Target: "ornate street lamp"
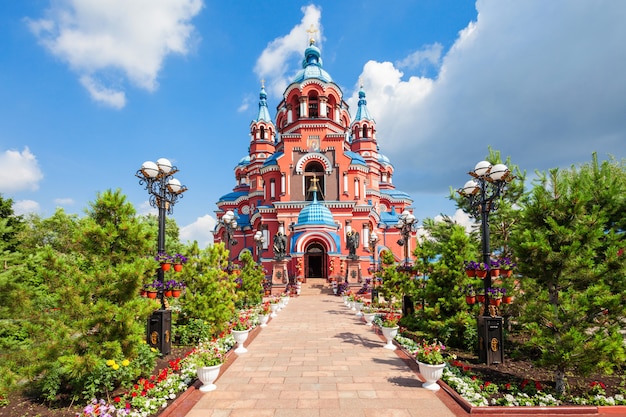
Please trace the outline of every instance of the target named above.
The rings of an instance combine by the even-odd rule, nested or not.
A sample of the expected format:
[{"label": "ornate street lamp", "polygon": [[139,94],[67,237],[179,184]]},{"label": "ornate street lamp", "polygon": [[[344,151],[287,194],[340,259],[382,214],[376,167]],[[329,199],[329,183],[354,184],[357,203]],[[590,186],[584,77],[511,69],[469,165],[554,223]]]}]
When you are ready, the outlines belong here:
[{"label": "ornate street lamp", "polygon": [[[409,249],[409,245],[411,233],[416,225],[417,219],[412,213],[405,209],[399,217],[399,220],[396,226],[400,231],[402,237],[397,242],[399,245],[404,247],[404,270],[408,272],[410,268]],[[411,315],[414,310],[413,302],[409,295],[403,295],[402,309],[402,313],[404,316]]]},{"label": "ornate street lamp", "polygon": [[230,257],[231,255],[231,247],[237,245],[238,241],[233,238],[234,232],[238,225],[235,216],[234,212],[232,210],[228,210],[222,217],[220,221],[224,226],[226,231],[226,238],[227,248],[229,252],[228,259],[228,267],[230,271],[231,265]]},{"label": "ornate street lamp", "polygon": [[[473,178],[466,182],[463,188],[456,192],[469,199],[470,207],[474,210],[476,215],[480,215],[481,227],[482,262],[489,266],[491,258],[489,222],[489,213],[497,208],[497,199],[502,195],[507,184],[514,178],[505,164],[499,164],[493,165],[487,161],[480,161],[476,165],[474,170],[468,173]],[[485,300],[479,318],[479,355],[481,360],[489,365],[493,363],[502,363],[503,359],[502,334],[502,317],[497,316],[495,307],[489,309],[490,303],[488,290],[492,285],[490,268],[488,268],[484,283]]]},{"label": "ornate street lamp", "polygon": [[408,267],[410,262],[409,259],[409,246],[410,236],[415,226],[417,220],[415,216],[407,210],[405,209],[399,217],[399,220],[396,226],[400,231],[402,238],[396,242],[401,246],[404,246],[404,262],[406,267]]},{"label": "ornate street lamp", "polygon": [[372,283],[371,298],[371,302],[374,303],[376,298],[377,298],[378,292],[376,289],[376,279],[377,281],[376,274],[377,270],[376,259],[376,248],[378,241],[379,243],[379,238],[377,234],[373,231],[372,231],[369,238],[369,249],[372,256]]},{"label": "ornate street lamp", "polygon": [[[173,208],[177,201],[187,189],[173,175],[179,171],[168,159],[162,158],[156,162],[148,161],[143,163],[140,169],[136,172],[136,176],[139,180],[140,185],[144,185],[149,194],[150,205],[158,209],[158,226],[157,253],[165,253],[165,237],[166,213],[172,214]],[[148,323],[148,343],[154,347],[159,347],[162,354],[169,354],[171,346],[171,310],[166,309],[162,284],[157,292],[161,305],[161,309],[152,314]],[[161,285],[164,281],[164,272],[160,267],[157,272],[157,278]]]},{"label": "ornate street lamp", "polygon": [[261,230],[259,230],[255,233],[254,238],[257,250],[258,263],[260,266],[261,262],[261,253],[265,242],[265,238]]}]

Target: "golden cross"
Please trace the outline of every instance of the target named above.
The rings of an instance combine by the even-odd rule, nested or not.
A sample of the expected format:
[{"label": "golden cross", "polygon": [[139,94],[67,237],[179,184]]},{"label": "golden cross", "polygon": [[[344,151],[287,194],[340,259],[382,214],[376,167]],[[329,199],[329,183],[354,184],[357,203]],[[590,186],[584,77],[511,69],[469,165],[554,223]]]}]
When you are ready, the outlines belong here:
[{"label": "golden cross", "polygon": [[305,31],[310,34],[310,39],[311,43],[314,43],[315,41],[314,37],[313,39],[313,34],[317,32],[319,32],[318,31],[312,23],[310,27],[310,28]]}]

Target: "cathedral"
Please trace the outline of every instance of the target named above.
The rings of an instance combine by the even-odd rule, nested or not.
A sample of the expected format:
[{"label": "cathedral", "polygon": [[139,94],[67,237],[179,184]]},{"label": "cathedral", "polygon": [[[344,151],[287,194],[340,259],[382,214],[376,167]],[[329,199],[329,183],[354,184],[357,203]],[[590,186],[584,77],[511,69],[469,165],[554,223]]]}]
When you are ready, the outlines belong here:
[{"label": "cathedral", "polygon": [[358,106],[352,119],[341,89],[323,67],[320,50],[312,37],[305,51],[301,69],[287,87],[272,119],[265,89],[262,84],[256,118],[250,123],[248,153],[234,168],[235,185],[232,191],[219,199],[216,213],[218,221],[214,233],[216,242],[224,242],[235,265],[242,251],[249,250],[273,277],[273,284],[285,284],[296,279],[333,279],[356,286],[372,277],[372,271],[379,266],[379,255],[384,249],[392,252],[399,263],[407,262],[415,242],[415,229],[411,226],[408,239],[403,239],[401,223],[408,216],[413,219],[410,195],[395,189],[393,182],[394,168],[387,157],[379,152],[375,120],[369,115],[365,91],[360,88]]}]

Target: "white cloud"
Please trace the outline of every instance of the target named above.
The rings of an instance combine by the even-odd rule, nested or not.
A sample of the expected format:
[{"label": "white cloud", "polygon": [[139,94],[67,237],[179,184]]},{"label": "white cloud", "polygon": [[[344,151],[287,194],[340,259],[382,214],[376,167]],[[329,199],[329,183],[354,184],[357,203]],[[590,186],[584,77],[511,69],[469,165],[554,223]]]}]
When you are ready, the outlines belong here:
[{"label": "white cloud", "polygon": [[411,69],[420,68],[427,66],[439,66],[443,47],[439,42],[431,45],[426,46],[420,50],[414,52],[395,64],[401,68],[407,68]]},{"label": "white cloud", "polygon": [[95,101],[100,102],[116,109],[120,109],[124,107],[126,103],[125,93],[122,91],[118,91],[104,87],[91,77],[92,76],[84,76],[80,77],[80,83],[87,89],[91,96]]},{"label": "white cloud", "polygon": [[58,198],[54,200],[55,204],[62,206],[74,205],[75,203],[75,201],[71,198]]},{"label": "white cloud", "polygon": [[106,85],[104,80],[115,74],[121,74],[137,87],[153,92],[157,87],[157,77],[165,58],[171,54],[186,55],[196,39],[193,26],[189,22],[203,7],[202,0],[61,0],[52,2],[45,18],[27,21],[31,30],[49,51],[66,62],[79,76],[81,82],[95,100],[116,108],[122,108],[125,103],[124,92]]},{"label": "white cloud", "polygon": [[181,227],[179,235],[182,242],[190,242],[197,241],[200,248],[205,248],[213,243],[213,231],[216,224],[216,219],[207,214],[201,217],[198,217],[194,223]]},{"label": "white cloud", "polygon": [[[511,156],[513,163],[530,172],[589,161],[594,150],[603,158],[609,153],[623,158],[626,140],[626,50],[622,45],[626,35],[626,4],[619,2],[603,3],[602,7],[584,0],[552,1],[529,0],[522,2],[477,1],[478,18],[461,31],[453,47],[442,57],[440,70],[436,77],[429,78],[412,75],[410,63],[429,55],[420,46],[418,52],[397,59],[399,64],[371,61],[365,64],[360,78],[365,88],[370,112],[377,122],[380,151],[390,157],[396,169],[394,184],[400,189],[417,197],[436,194],[447,197],[449,186],[460,187],[468,178],[466,173],[488,154],[488,146],[502,152],[503,157]],[[354,112],[358,90],[357,85],[349,101]]]},{"label": "white cloud", "polygon": [[37,190],[39,187],[39,182],[44,178],[36,158],[26,146],[23,151],[7,150],[0,154],[0,165],[2,168],[0,171],[0,192],[12,192],[24,190]]},{"label": "white cloud", "polygon": [[21,200],[13,202],[13,209],[16,215],[20,215],[32,213],[36,213],[40,211],[40,206],[38,202],[31,200]]},{"label": "white cloud", "polygon": [[303,50],[308,46],[308,41],[311,35],[306,31],[312,27],[319,31],[312,34],[317,44],[318,48],[323,40],[321,22],[321,9],[314,5],[309,5],[302,8],[304,15],[300,23],[292,28],[289,34],[272,41],[262,53],[258,59],[255,68],[255,72],[260,78],[264,78],[267,82],[266,87],[269,94],[275,97],[281,97],[285,89],[290,82],[291,73],[287,74],[292,70],[288,64],[288,60],[293,57],[301,58]]}]

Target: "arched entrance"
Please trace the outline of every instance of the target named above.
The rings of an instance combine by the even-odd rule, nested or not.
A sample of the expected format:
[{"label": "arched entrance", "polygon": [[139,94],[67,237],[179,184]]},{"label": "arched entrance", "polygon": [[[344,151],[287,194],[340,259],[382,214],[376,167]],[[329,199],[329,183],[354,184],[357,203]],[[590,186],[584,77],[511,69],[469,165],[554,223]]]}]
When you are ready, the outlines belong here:
[{"label": "arched entrance", "polygon": [[305,273],[306,278],[327,278],[327,256],[326,251],[323,245],[317,242],[309,244],[306,248],[306,251],[304,255]]}]

